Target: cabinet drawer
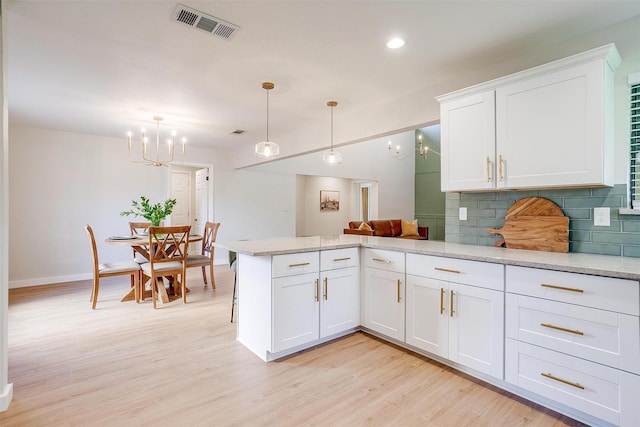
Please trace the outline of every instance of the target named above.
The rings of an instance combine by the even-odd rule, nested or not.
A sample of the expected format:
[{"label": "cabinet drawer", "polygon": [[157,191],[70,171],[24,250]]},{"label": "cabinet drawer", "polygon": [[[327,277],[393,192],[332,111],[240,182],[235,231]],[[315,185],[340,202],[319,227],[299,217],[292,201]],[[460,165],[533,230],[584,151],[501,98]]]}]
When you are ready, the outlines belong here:
[{"label": "cabinet drawer", "polygon": [[279,255],[274,255],[272,259],[272,277],[274,278],[309,273],[313,272],[317,273],[319,270],[319,252],[315,251],[316,252],[308,252]]},{"label": "cabinet drawer", "polygon": [[627,371],[640,374],[640,350],[637,345],[640,328],[638,317],[613,312],[508,293],[506,297],[506,336],[515,339]]},{"label": "cabinet drawer", "polygon": [[343,249],[339,249],[322,251],[320,253],[320,269],[323,271],[342,268],[358,266],[358,261],[359,257],[358,252],[358,248],[347,248]]},{"label": "cabinet drawer", "polygon": [[364,252],[364,263],[366,267],[370,267],[385,270],[404,273],[405,269],[405,256],[404,252],[398,252],[385,250],[366,248]]},{"label": "cabinet drawer", "polygon": [[504,266],[499,264],[425,255],[411,254],[407,254],[407,274],[452,282],[472,285],[502,291],[504,290]]},{"label": "cabinet drawer", "polygon": [[620,424],[621,400],[620,372],[612,368],[546,349],[510,339],[506,339],[506,354],[505,375],[507,381],[520,387],[616,425]]},{"label": "cabinet drawer", "polygon": [[506,266],[506,288],[507,292],[515,293],[586,306],[638,316],[640,312],[640,285],[637,281],[580,274],[515,266]]}]

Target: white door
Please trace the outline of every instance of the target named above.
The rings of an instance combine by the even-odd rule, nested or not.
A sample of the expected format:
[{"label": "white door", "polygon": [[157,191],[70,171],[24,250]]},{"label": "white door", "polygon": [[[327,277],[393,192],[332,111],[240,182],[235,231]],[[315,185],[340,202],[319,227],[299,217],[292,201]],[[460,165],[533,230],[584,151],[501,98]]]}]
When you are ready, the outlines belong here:
[{"label": "white door", "polygon": [[439,280],[411,275],[407,275],[406,328],[406,342],[416,347],[448,359],[449,353],[449,319],[450,313],[448,283]]},{"label": "white door", "polygon": [[503,181],[498,175],[498,187],[517,188],[552,186],[601,184],[605,174],[603,157],[603,135],[606,131],[603,127],[603,98],[602,75],[604,67],[599,61],[588,65],[580,65],[499,88],[496,92],[496,153],[503,156],[503,165],[498,164],[499,176],[502,168]]},{"label": "white door", "polygon": [[177,202],[174,207],[171,216],[171,225],[190,225],[190,207],[191,203],[190,188],[190,172],[172,172],[171,177],[171,198],[176,199]]},{"label": "white door", "polygon": [[321,294],[320,323],[320,337],[323,338],[355,327],[359,325],[359,276],[357,267],[344,268],[322,272]]},{"label": "white door", "polygon": [[404,326],[405,309],[404,298],[404,275],[396,272],[367,267],[365,268],[364,293],[364,325],[373,330],[392,338],[403,341],[405,333]]},{"label": "white door", "polygon": [[440,108],[441,114],[441,172],[442,176],[441,185],[442,191],[478,190],[495,188],[495,99],[494,90],[451,101],[442,103]]},{"label": "white door", "polygon": [[195,172],[195,217],[193,227],[199,234],[203,234],[204,226],[208,218],[208,208],[209,204],[208,197],[209,171],[206,167],[205,169],[200,169]]},{"label": "white door", "polygon": [[452,283],[449,292],[449,308],[453,308],[453,313],[449,313],[449,359],[503,380],[504,323],[503,325],[504,292]]},{"label": "white door", "polygon": [[305,274],[283,277],[273,279],[273,343],[272,347],[274,352],[278,352],[319,339],[319,282],[318,273]]}]

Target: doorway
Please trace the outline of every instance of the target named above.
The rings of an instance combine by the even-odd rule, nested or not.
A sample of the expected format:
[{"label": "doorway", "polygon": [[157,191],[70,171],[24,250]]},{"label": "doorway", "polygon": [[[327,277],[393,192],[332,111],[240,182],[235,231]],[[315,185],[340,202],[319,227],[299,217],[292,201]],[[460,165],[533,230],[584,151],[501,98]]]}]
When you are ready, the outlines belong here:
[{"label": "doorway", "polygon": [[170,197],[177,199],[171,217],[171,225],[191,225],[193,234],[202,234],[206,222],[212,220],[213,206],[212,194],[213,190],[212,186],[210,167],[186,166],[172,166],[171,170]]}]

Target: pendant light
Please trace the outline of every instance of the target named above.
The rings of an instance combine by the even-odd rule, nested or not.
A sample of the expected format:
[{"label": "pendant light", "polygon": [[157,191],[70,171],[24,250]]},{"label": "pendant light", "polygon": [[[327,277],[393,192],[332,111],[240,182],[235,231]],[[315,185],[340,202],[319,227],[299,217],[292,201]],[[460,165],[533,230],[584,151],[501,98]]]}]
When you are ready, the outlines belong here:
[{"label": "pendant light", "polygon": [[266,140],[255,145],[255,152],[258,157],[265,159],[269,159],[275,157],[279,155],[279,145],[275,143],[269,141],[269,91],[275,88],[274,83],[268,82],[263,82],[261,87],[267,91],[266,126]]},{"label": "pendant light", "polygon": [[338,164],[342,162],[342,155],[338,152],[334,151],[333,146],[333,110],[337,105],[337,101],[328,101],[327,104],[331,109],[331,137],[330,142],[331,140],[330,151],[323,153],[323,162],[329,166],[333,166]]}]

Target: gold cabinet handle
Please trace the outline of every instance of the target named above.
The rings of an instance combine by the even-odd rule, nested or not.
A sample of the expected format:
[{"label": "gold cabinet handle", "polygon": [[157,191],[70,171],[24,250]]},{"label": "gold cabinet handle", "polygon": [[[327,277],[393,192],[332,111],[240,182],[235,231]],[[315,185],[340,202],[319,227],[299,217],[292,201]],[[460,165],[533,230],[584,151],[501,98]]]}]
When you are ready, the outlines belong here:
[{"label": "gold cabinet handle", "polygon": [[501,183],[504,179],[503,172],[503,163],[504,163],[502,155],[499,155],[499,180]]},{"label": "gold cabinet handle", "polygon": [[491,167],[491,163],[490,158],[491,157],[487,156],[486,161],[486,181],[489,182],[491,181],[491,172],[490,174]]},{"label": "gold cabinet handle", "polygon": [[401,288],[401,281],[399,278],[397,281],[397,302],[400,303],[401,299],[401,294],[400,296]]},{"label": "gold cabinet handle", "polygon": [[292,264],[289,264],[289,268],[305,266],[310,265],[310,263],[308,262],[304,263]]},{"label": "gold cabinet handle", "polygon": [[561,290],[569,291],[573,292],[582,293],[584,292],[584,290],[576,288],[565,287],[542,283],[540,286],[543,287]]},{"label": "gold cabinet handle", "polygon": [[323,295],[325,300],[329,299],[328,298],[328,279],[326,276],[324,279],[324,295]]},{"label": "gold cabinet handle", "polygon": [[570,333],[583,336],[585,334],[581,331],[577,330],[573,330],[550,324],[544,323],[539,324],[544,327],[553,329]]},{"label": "gold cabinet handle", "polygon": [[454,311],[454,292],[452,289],[450,292],[450,317],[453,317]]},{"label": "gold cabinet handle", "polygon": [[434,267],[434,269],[438,271],[447,272],[451,273],[460,274],[461,272],[457,270],[442,268],[438,267]]},{"label": "gold cabinet handle", "polygon": [[384,259],[378,258],[373,258],[372,260],[374,261],[386,263],[391,264],[392,262],[392,261]]},{"label": "gold cabinet handle", "polygon": [[562,383],[584,390],[586,388],[585,387],[578,383],[572,382],[555,376],[550,373],[541,373],[541,375],[547,378],[549,378]]},{"label": "gold cabinet handle", "polygon": [[343,258],[339,258],[333,259],[333,262],[347,261],[351,259],[351,257],[345,257]]},{"label": "gold cabinet handle", "polygon": [[444,296],[445,292],[444,288],[441,288],[440,291],[440,314],[443,314],[445,309],[444,306]]},{"label": "gold cabinet handle", "polygon": [[315,282],[315,301],[318,302],[319,300],[319,289],[318,291],[319,283],[319,279],[316,279]]}]

